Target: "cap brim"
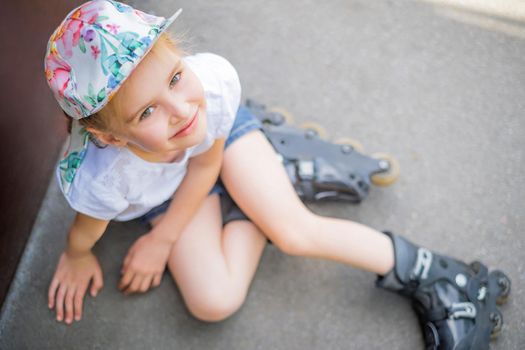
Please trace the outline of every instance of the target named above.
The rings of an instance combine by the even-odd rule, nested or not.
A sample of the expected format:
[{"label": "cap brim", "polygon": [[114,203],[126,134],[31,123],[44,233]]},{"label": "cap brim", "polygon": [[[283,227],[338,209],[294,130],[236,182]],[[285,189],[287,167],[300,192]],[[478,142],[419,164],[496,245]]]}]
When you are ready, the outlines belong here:
[{"label": "cap brim", "polygon": [[182,8],[180,8],[170,17],[166,19],[165,23],[163,24],[163,28],[164,30],[171,25],[176,18],[182,13]]}]

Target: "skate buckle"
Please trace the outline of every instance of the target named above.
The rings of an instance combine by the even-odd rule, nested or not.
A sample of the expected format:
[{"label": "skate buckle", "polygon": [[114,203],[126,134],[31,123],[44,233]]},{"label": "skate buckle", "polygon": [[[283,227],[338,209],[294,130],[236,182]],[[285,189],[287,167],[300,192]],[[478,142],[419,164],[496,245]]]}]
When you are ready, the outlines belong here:
[{"label": "skate buckle", "polygon": [[432,261],[432,252],[427,249],[423,248],[419,248],[417,252],[417,260],[414,268],[412,274],[414,278],[419,278],[424,279],[428,278],[428,274]]},{"label": "skate buckle", "polygon": [[450,309],[449,310],[449,317],[454,318],[452,319],[465,318],[470,318],[474,319],[476,316],[476,310],[475,305],[469,302],[461,302],[459,303],[452,303],[452,305]]},{"label": "skate buckle", "polygon": [[311,161],[300,160],[298,163],[298,173],[299,177],[303,180],[309,180],[313,179],[314,175],[314,162],[310,160]]}]

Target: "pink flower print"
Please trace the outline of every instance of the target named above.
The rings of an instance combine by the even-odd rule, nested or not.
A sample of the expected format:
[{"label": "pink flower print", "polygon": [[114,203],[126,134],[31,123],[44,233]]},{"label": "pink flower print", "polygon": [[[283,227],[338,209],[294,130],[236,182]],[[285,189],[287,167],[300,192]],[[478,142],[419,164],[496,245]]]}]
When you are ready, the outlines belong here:
[{"label": "pink flower print", "polygon": [[72,55],[72,48],[77,45],[80,38],[81,30],[84,24],[83,22],[75,20],[67,20],[59,29],[57,33],[54,38],[63,48],[62,53],[66,58],[70,58]]},{"label": "pink flower print", "polygon": [[154,16],[148,14],[138,10],[137,11],[135,8],[133,12],[147,24],[152,25],[160,25],[160,23],[158,23],[158,18]]},{"label": "pink flower print", "polygon": [[96,19],[98,18],[99,14],[104,8],[104,2],[92,1],[89,5],[83,6],[76,11],[71,15],[71,18],[91,24],[95,23]]},{"label": "pink flower print", "polygon": [[73,21],[75,22],[71,24],[72,36],[72,42],[73,46],[76,46],[77,45],[81,35],[81,30],[84,24],[83,23],[78,21]]},{"label": "pink flower print", "polygon": [[107,29],[108,27],[109,32],[110,32],[115,35],[118,33],[118,28],[121,26],[114,24],[106,24]]},{"label": "pink flower print", "polygon": [[70,17],[56,32],[51,41],[57,41],[61,47],[61,54],[66,58],[72,57],[73,53],[73,48],[78,45],[81,35],[83,27],[88,26],[96,22],[96,21],[99,16],[100,12],[104,10],[105,5],[105,1],[92,1],[92,2],[76,10]]},{"label": "pink flower print", "polygon": [[90,46],[92,53],[92,57],[93,55],[94,59],[97,59],[99,54],[100,54],[101,51],[99,50],[97,46],[91,45],[93,46]]},{"label": "pink flower print", "polygon": [[46,75],[48,83],[53,91],[57,92],[62,99],[64,96],[64,92],[69,84],[70,78],[71,67],[64,61],[60,59],[56,53],[51,52],[51,54],[47,56],[46,61]]}]

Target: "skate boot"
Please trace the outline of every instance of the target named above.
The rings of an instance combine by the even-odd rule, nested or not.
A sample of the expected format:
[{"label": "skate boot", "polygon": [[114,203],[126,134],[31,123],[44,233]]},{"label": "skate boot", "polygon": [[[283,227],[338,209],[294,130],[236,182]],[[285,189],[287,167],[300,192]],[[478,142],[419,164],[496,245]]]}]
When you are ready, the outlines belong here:
[{"label": "skate boot", "polygon": [[388,232],[384,232],[393,240],[395,255],[395,268],[386,275],[377,278],[377,286],[397,292],[410,298],[417,315],[424,334],[426,349],[445,350],[488,349],[490,339],[499,336],[503,322],[502,314],[495,305],[505,303],[510,291],[512,281],[501,271],[492,271],[489,275],[487,267],[479,262],[475,262],[468,265],[452,258],[434,253],[424,248],[418,247],[401,237]]},{"label": "skate boot", "polygon": [[300,127],[293,126],[291,115],[284,110],[270,109],[251,100],[247,100],[246,105],[252,114],[258,118],[263,124],[263,132],[278,154],[296,191],[301,199],[305,201],[336,200],[358,203],[366,197],[372,185],[388,186],[396,181],[399,175],[399,166],[396,160],[389,155],[380,153],[369,156],[363,154],[359,143],[350,139],[343,139],[332,142],[326,140],[326,133],[320,126],[310,122]]}]

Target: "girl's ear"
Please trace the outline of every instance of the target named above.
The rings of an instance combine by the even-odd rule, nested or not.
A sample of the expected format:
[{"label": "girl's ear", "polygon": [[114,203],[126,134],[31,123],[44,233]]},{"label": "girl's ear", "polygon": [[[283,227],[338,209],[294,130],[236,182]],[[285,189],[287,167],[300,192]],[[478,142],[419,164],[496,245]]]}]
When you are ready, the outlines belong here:
[{"label": "girl's ear", "polygon": [[105,144],[109,144],[113,145],[117,147],[123,147],[128,143],[125,139],[118,137],[113,134],[112,133],[98,130],[91,127],[87,127],[86,130],[89,132],[99,140]]}]

